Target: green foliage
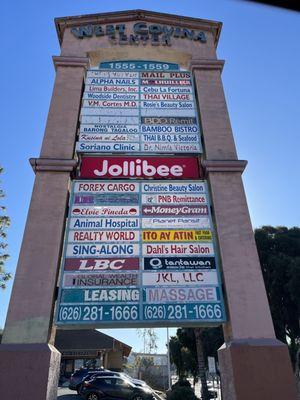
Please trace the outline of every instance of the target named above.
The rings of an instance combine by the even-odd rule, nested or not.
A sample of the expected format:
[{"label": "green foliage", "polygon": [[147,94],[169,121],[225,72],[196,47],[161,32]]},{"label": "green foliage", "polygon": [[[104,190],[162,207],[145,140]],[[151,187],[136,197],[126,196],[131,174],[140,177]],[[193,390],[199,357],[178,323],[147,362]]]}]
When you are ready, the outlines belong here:
[{"label": "green foliage", "polygon": [[[5,213],[6,210],[4,206],[0,205],[0,286],[1,290],[6,288],[6,284],[9,279],[13,276],[9,273],[5,271],[5,263],[9,256],[6,250],[7,248],[7,244],[5,241],[7,237],[6,229],[10,226],[10,219]],[[2,189],[0,189],[0,200],[5,197],[5,195]],[[0,175],[3,171],[3,168],[0,167]]]},{"label": "green foliage", "polygon": [[189,382],[190,381],[188,381],[184,379],[180,379],[173,385],[172,386],[172,390],[168,392],[167,393],[167,400],[198,400],[193,391]]},{"label": "green foliage", "polygon": [[170,359],[171,363],[175,365],[177,374],[179,377],[179,379],[183,378],[186,372],[186,370],[183,361],[182,354],[181,349],[182,351],[182,344],[179,340],[178,336],[172,336],[169,341]]},{"label": "green foliage", "polygon": [[300,330],[299,326],[300,308],[300,228],[295,227],[291,228],[283,227],[262,226],[264,227],[255,230],[255,238],[269,302],[276,335],[278,339],[288,344],[293,366],[296,367],[296,358],[300,348]]},{"label": "green foliage", "polygon": [[190,382],[186,379],[180,379],[172,385],[172,389],[175,389],[179,387],[183,387],[183,386],[191,388],[191,386]]}]

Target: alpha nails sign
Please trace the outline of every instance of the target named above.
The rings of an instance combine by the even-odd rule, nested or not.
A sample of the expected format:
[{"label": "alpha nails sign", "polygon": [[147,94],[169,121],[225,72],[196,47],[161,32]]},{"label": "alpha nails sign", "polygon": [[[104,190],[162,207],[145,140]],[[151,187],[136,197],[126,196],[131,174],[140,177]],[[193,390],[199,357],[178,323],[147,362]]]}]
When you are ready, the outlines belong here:
[{"label": "alpha nails sign", "polygon": [[[205,181],[159,180],[127,180],[122,181],[112,180],[74,180],[70,204],[57,315],[57,324],[86,324],[92,326],[127,326],[194,325],[205,322],[219,323],[225,320],[222,294],[207,189]],[[123,169],[129,173],[132,157],[122,158],[112,157],[113,168],[110,172],[108,165],[105,171],[95,156],[96,166],[91,163],[92,169],[102,170],[104,175],[116,173],[128,179]],[[132,177],[142,177],[142,161],[146,161],[145,170],[154,174],[158,172],[160,164],[151,164],[146,156],[140,163],[134,165]],[[82,164],[82,171],[84,175],[90,170],[88,164]],[[171,170],[171,164],[165,159],[157,157],[167,167]],[[173,163],[180,165],[179,157],[175,157]],[[151,168],[147,170],[149,166],[157,168],[154,173]],[[182,163],[188,161],[183,157]],[[128,164],[124,166],[125,159]]]},{"label": "alpha nails sign", "polygon": [[75,146],[78,153],[122,153],[126,152],[135,153],[201,153],[202,149],[200,137],[200,130],[191,72],[180,70],[178,65],[169,63],[140,61],[129,61],[117,62],[102,62],[98,69],[90,69],[87,73],[80,117],[79,140]]},{"label": "alpha nails sign", "polygon": [[81,166],[80,177],[83,178],[94,178],[98,179],[107,178],[153,178],[157,179],[162,178],[184,178],[188,179],[193,178],[198,178],[203,174],[200,174],[200,169],[197,157],[171,157],[167,158],[157,157],[109,157],[97,156],[95,157],[83,157]]}]

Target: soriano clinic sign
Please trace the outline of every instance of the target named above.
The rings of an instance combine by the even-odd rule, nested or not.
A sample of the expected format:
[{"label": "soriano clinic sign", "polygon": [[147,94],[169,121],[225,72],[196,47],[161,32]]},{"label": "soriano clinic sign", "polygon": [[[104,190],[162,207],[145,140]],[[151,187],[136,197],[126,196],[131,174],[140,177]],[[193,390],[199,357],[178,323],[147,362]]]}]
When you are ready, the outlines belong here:
[{"label": "soriano clinic sign", "polygon": [[[104,326],[173,326],[196,325],[200,323],[220,323],[225,319],[215,240],[215,235],[211,219],[209,197],[206,182],[197,180],[127,180],[123,181],[111,180],[78,180],[73,182],[63,260],[63,267],[56,320],[58,325],[71,324],[99,325]],[[85,166],[81,172],[86,173]],[[114,165],[122,165],[122,161]]]}]

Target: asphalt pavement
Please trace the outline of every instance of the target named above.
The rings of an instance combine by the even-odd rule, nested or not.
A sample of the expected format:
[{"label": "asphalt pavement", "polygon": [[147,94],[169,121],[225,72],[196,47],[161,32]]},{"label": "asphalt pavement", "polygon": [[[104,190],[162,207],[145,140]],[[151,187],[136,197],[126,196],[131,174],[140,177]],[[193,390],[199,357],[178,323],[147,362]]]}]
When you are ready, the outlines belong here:
[{"label": "asphalt pavement", "polygon": [[81,400],[81,397],[78,395],[77,395],[76,391],[71,390],[65,387],[59,387],[58,390],[58,394],[57,399],[60,400]]}]

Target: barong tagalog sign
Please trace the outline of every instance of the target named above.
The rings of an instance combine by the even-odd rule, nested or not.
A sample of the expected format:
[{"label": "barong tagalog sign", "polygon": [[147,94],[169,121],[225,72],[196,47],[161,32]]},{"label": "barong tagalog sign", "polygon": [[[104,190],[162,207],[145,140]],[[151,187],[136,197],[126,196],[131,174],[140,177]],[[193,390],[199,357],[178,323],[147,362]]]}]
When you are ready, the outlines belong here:
[{"label": "barong tagalog sign", "polygon": [[226,320],[218,266],[219,262],[215,242],[215,235],[211,218],[209,196],[205,180],[160,180],[155,176],[153,180],[74,180],[72,188],[62,266],[61,280],[56,319],[58,325],[80,325],[122,327],[135,326],[196,326],[204,323],[219,324]]},{"label": "barong tagalog sign", "polygon": [[80,115],[79,137],[75,149],[79,153],[189,153],[198,154],[202,152],[199,123],[192,76],[191,72],[180,69],[177,64],[159,62],[139,61],[127,61],[117,62],[102,62],[98,69],[91,69],[87,71]]}]

